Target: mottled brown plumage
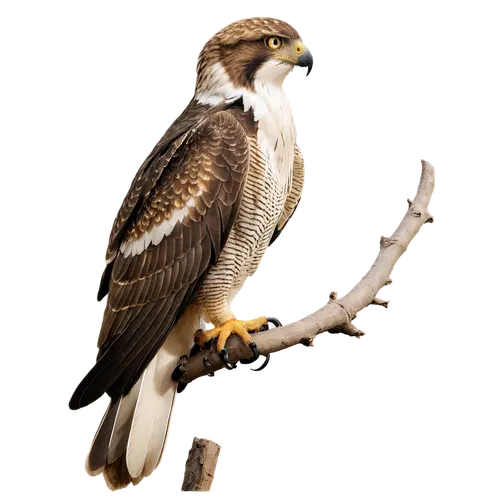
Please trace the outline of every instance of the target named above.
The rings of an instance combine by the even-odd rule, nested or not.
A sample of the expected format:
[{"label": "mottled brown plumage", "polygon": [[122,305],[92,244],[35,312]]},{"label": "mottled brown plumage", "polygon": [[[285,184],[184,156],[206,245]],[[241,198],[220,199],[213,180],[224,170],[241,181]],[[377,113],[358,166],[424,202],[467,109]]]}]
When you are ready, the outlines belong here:
[{"label": "mottled brown plumage", "polygon": [[[235,85],[244,87],[253,88],[253,78],[256,70],[269,56],[269,52],[264,43],[252,43],[271,35],[283,37],[285,39],[300,39],[298,32],[291,26],[285,22],[270,18],[252,18],[235,22],[220,31],[207,42],[199,56],[197,70],[198,74],[196,88],[197,92],[204,87],[209,77],[207,73],[214,62],[222,65]],[[236,44],[238,50],[234,50]]]},{"label": "mottled brown plumage", "polygon": [[[108,296],[98,343],[99,351],[96,363],[77,388],[70,401],[70,408],[76,409],[90,404],[106,392],[112,399],[88,455],[86,467],[91,476],[103,473],[109,488],[114,489],[138,483],[158,466],[165,443],[177,385],[170,377],[178,360],[192,345],[195,332],[203,320],[219,326],[230,320],[241,330],[243,324],[251,325],[260,321],[237,322],[228,306],[247,278],[255,272],[269,244],[276,239],[292,215],[300,199],[304,176],[302,155],[295,143],[295,129],[289,106],[281,89],[282,82],[304,49],[297,32],[288,23],[268,18],[255,18],[236,22],[223,29],[206,44],[199,57],[196,95],[185,110],[167,131],[140,168],[124,200],[113,225],[106,254],[106,268],[101,278],[98,299]],[[275,51],[265,42],[268,36],[280,37],[280,50]],[[242,338],[247,342],[250,337],[245,330]]]},{"label": "mottled brown plumage", "polygon": [[182,143],[186,135],[205,115],[209,107],[192,101],[184,111],[170,127],[146,159],[136,175],[116,217],[110,235],[106,256],[107,261],[112,260],[115,256],[125,230],[132,216],[141,206],[141,201],[147,198],[151,190],[156,184],[159,177],[175,152]]},{"label": "mottled brown plumage", "polygon": [[[137,240],[149,226],[161,224],[171,206],[184,207],[183,193],[189,192],[190,180],[194,180],[199,188],[193,207],[189,208],[188,216],[174,226],[174,230],[156,246],[152,245],[138,255],[127,258],[118,251],[113,266],[109,295],[99,339],[100,350],[97,363],[78,387],[70,403],[71,408],[86,406],[106,392],[114,398],[129,390],[156,352],[189,300],[191,293],[211,262],[216,262],[238,208],[238,197],[247,172],[249,155],[247,138],[243,127],[230,111],[219,111],[205,119],[184,138],[185,143],[179,154],[169,153],[172,163],[168,170],[159,175],[157,184],[150,190],[146,201],[129,226],[124,242]],[[133,185],[129,193],[137,190]]]}]

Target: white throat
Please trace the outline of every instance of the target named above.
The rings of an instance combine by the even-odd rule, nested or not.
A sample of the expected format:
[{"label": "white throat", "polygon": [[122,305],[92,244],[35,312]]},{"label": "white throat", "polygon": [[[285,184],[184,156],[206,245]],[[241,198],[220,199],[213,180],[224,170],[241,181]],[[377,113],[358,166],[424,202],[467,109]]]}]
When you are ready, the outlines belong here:
[{"label": "white throat", "polygon": [[257,71],[254,83],[254,92],[244,88],[236,88],[230,81],[223,67],[218,63],[214,64],[204,86],[196,93],[195,98],[198,102],[205,104],[216,105],[222,102],[242,98],[245,112],[252,108],[255,120],[259,122],[257,138],[259,146],[266,157],[273,174],[281,186],[287,185],[293,169],[294,147],[296,140],[296,131],[291,109],[282,87],[283,80],[293,67],[288,64],[275,60],[269,60]]}]

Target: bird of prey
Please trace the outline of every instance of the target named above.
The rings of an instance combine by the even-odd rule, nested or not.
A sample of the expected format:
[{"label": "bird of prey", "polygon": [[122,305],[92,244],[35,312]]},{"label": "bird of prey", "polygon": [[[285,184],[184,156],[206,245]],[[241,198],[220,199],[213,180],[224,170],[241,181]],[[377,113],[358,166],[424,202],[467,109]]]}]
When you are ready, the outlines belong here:
[{"label": "bird of prey", "polygon": [[[312,69],[313,58],[295,29],[284,21],[268,18],[250,18],[230,24],[207,41],[199,56],[195,96],[157,144],[136,174],[112,227],[98,298],[108,297],[98,341],[97,361],[75,390],[70,402],[70,409],[80,409],[108,393],[110,402],[87,457],[86,468],[90,476],[103,473],[108,487],[115,489],[138,483],[158,466],[166,440],[178,383],[172,377],[181,356],[186,355],[194,344],[204,347],[208,341],[214,341],[224,363],[230,368],[225,342],[234,333],[253,350],[255,360],[260,355],[251,334],[267,324],[265,315],[249,321],[237,320],[229,306],[248,276],[255,272],[267,248],[281,232],[297,206],[303,188],[304,166],[302,155],[296,143],[296,131],[290,107],[282,88],[284,79],[296,65]],[[215,328],[204,331],[199,328],[210,322]]]}]

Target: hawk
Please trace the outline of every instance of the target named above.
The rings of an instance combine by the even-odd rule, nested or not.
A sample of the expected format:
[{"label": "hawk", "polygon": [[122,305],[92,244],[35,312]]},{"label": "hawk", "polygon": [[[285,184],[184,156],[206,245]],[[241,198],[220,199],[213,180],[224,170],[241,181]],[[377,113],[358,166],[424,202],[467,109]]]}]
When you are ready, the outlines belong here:
[{"label": "hawk", "polygon": [[[157,144],[136,174],[112,227],[97,300],[108,297],[98,341],[99,352],[94,366],[79,384],[70,401],[70,409],[80,409],[108,393],[110,403],[95,437],[86,461],[86,469],[91,476],[103,473],[108,487],[115,489],[138,483],[158,466],[166,439],[178,384],[172,377],[180,357],[188,353],[193,344],[203,345],[213,339],[223,360],[229,367],[225,342],[232,333],[253,349],[255,359],[260,355],[250,333],[268,324],[265,316],[248,321],[237,320],[229,306],[249,275],[255,272],[267,248],[278,236],[294,212],[301,196],[304,178],[304,165],[302,155],[296,143],[296,131],[290,107],[282,88],[284,79],[296,65],[312,69],[313,58],[295,29],[284,21],[268,18],[250,18],[231,24],[210,38],[199,55],[195,96]],[[199,327],[210,322],[215,328],[203,332]]]}]

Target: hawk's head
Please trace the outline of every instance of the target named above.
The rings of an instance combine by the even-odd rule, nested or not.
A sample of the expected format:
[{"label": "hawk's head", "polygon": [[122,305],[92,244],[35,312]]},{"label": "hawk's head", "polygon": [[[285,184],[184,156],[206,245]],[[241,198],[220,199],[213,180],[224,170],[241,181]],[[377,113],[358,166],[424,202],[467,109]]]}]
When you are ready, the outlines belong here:
[{"label": "hawk's head", "polygon": [[233,89],[255,90],[256,82],[281,85],[285,77],[296,65],[307,67],[309,75],[313,64],[312,55],[302,42],[298,33],[293,27],[282,21],[270,18],[251,18],[232,23],[211,38],[200,53],[197,70],[197,80],[196,91],[198,95],[229,97]]}]

